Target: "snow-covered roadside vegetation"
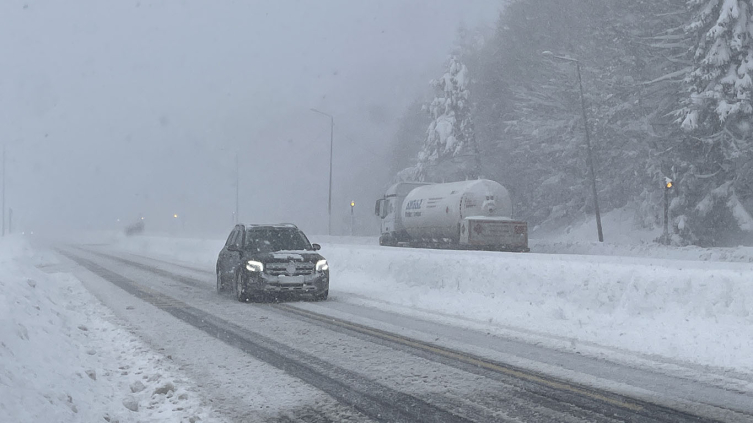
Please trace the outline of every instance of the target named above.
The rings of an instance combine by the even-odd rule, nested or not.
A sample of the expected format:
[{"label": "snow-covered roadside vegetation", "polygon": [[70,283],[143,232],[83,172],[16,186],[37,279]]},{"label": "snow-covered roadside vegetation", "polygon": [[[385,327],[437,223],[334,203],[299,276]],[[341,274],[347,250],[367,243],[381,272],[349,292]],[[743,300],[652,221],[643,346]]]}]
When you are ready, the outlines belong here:
[{"label": "snow-covered roadside vegetation", "polygon": [[462,28],[443,71],[438,70],[432,97],[419,98],[404,113],[393,139],[391,170],[396,179],[446,183],[480,176],[500,182],[512,191],[517,217],[534,225],[561,227],[595,211],[586,149],[592,149],[596,188],[602,213],[632,204],[634,216],[646,229],[661,226],[663,218],[664,188],[667,177],[675,182],[669,196],[671,239],[677,245],[732,246],[741,243],[753,244],[753,136],[751,96],[753,89],[753,39],[750,35],[753,7],[749,0],[658,0],[647,2],[608,0],[598,2],[551,0],[519,0],[508,2],[493,28]]}]

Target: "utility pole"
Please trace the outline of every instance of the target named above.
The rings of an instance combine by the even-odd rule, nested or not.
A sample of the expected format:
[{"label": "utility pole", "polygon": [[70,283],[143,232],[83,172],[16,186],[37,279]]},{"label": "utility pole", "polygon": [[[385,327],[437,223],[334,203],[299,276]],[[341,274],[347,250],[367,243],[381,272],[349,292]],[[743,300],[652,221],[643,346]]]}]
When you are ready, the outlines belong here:
[{"label": "utility pole", "polygon": [[587,157],[590,176],[592,184],[592,193],[594,201],[595,215],[596,216],[597,228],[599,242],[603,242],[604,240],[598,200],[597,187],[593,161],[592,150],[590,139],[590,135],[583,88],[582,83],[580,62],[576,61],[577,74],[580,92],[581,104],[582,112],[584,123],[586,143],[587,145]]},{"label": "utility pole", "polygon": [[591,182],[598,236],[599,242],[604,242],[602,227],[597,191],[597,186],[593,162],[592,149],[590,139],[590,132],[588,122],[583,86],[582,85],[581,68],[579,60],[573,58],[555,55],[548,51],[544,51],[543,55],[570,62],[576,64],[578,83],[579,85],[582,115],[584,123],[586,144],[587,148],[587,164],[589,171]]},{"label": "utility pole", "polygon": [[312,108],[311,111],[321,114],[330,118],[331,123],[330,127],[331,131],[330,135],[330,153],[329,176],[329,186],[328,213],[328,235],[332,236],[332,185],[333,163],[333,150],[334,128],[334,117],[329,114]]},{"label": "utility pole", "polygon": [[235,173],[236,179],[235,186],[236,190],[235,195],[235,208],[234,223],[238,225],[239,217],[239,159],[237,151],[235,157]]}]

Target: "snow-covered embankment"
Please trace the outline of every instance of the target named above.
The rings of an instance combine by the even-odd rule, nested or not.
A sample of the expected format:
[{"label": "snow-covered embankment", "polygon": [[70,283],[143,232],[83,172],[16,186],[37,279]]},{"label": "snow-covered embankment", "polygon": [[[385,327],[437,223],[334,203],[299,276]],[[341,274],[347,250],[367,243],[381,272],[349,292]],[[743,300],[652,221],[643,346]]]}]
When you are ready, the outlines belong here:
[{"label": "snow-covered embankment", "polygon": [[602,257],[411,250],[395,250],[376,247],[353,247],[331,245],[324,251],[332,263],[333,291],[342,290],[409,306],[455,314],[470,318],[583,341],[706,364],[753,371],[753,301],[753,266],[734,263],[720,263]]},{"label": "snow-covered embankment", "polygon": [[111,314],[70,274],[60,273],[49,274],[36,267],[62,270],[54,255],[37,253],[21,238],[9,237],[0,241],[0,416],[2,421],[25,422],[166,421],[214,421],[212,415],[169,359],[153,351],[130,333],[110,321]]},{"label": "snow-covered embankment", "polygon": [[[331,296],[338,301],[338,293],[348,293],[394,304],[460,316],[482,322],[569,339],[575,348],[580,341],[697,363],[753,372],[753,292],[753,268],[751,264],[620,257],[444,251],[326,243],[322,251],[331,263],[332,275]],[[168,257],[212,269],[223,241],[139,237],[122,241],[118,246],[132,252]]]}]

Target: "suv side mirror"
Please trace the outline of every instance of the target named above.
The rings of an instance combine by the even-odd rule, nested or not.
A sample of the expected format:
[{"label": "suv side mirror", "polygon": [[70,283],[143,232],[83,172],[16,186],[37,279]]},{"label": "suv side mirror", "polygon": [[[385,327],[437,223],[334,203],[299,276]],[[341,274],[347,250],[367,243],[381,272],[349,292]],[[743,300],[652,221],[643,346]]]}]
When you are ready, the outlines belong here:
[{"label": "suv side mirror", "polygon": [[313,250],[316,251],[317,251],[321,249],[321,245],[316,243],[313,243],[312,246]]}]

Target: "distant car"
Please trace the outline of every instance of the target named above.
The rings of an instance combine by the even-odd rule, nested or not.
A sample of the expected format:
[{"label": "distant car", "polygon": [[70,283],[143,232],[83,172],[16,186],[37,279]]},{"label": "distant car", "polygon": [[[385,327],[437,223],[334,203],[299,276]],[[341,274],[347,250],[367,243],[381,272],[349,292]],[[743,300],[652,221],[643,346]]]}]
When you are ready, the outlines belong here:
[{"label": "distant car", "polygon": [[221,294],[230,290],[238,300],[243,302],[276,294],[292,293],[305,295],[321,301],[327,299],[329,286],[329,264],[317,251],[321,248],[318,244],[311,244],[303,232],[293,224],[257,225],[235,225],[218,257],[216,268],[217,282],[217,292]]}]

